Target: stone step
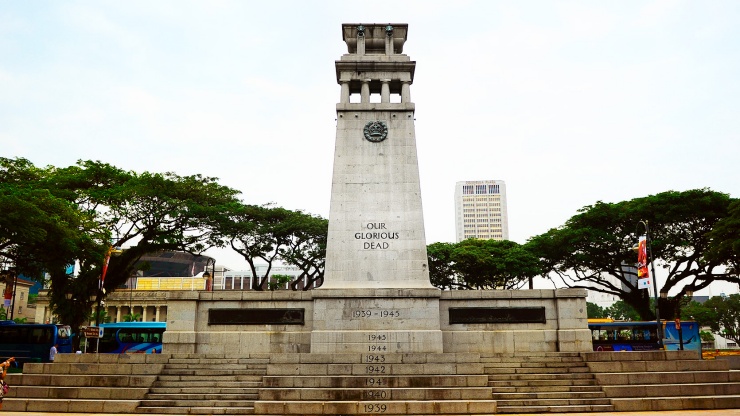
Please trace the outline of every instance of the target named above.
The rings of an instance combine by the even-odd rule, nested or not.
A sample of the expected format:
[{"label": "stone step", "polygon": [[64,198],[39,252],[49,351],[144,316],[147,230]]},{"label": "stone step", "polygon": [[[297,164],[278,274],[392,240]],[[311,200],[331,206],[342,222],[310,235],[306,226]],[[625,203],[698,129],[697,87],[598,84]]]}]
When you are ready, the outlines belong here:
[{"label": "stone step", "polygon": [[15,385],[36,386],[69,387],[149,387],[154,383],[157,377],[156,375],[140,376],[117,376],[93,374],[77,375],[68,375],[56,374],[52,375],[30,374],[13,374],[14,378],[6,380],[11,386]]},{"label": "stone step", "polygon": [[156,388],[184,388],[197,387],[202,389],[206,388],[210,389],[217,388],[239,388],[258,387],[262,384],[261,381],[155,381],[151,387]]},{"label": "stone step", "polygon": [[137,414],[136,410],[139,400],[115,400],[107,399],[103,400],[83,399],[76,400],[62,399],[22,398],[6,397],[3,401],[2,412],[35,412],[64,413],[122,413]]},{"label": "stone step", "polygon": [[339,353],[335,354],[315,353],[287,354],[274,354],[270,356],[269,363],[274,364],[351,364],[374,362],[378,362],[381,358],[385,364],[432,364],[481,363],[480,354],[474,353],[393,353],[377,352],[375,353]]},{"label": "stone step", "polygon": [[247,393],[237,393],[233,394],[223,393],[216,393],[209,390],[207,393],[203,393],[201,388],[201,393],[151,393],[147,394],[144,400],[189,400],[212,401],[216,401],[221,400],[225,401],[254,400],[259,399],[259,393],[255,388],[253,392]]},{"label": "stone step", "polygon": [[490,381],[537,380],[581,380],[595,380],[594,375],[589,373],[569,373],[561,374],[539,373],[528,373],[524,374],[491,374],[488,376]]},{"label": "stone step", "polygon": [[188,414],[211,415],[233,415],[254,414],[254,408],[250,406],[244,407],[139,407],[135,410],[137,414]]},{"label": "stone step", "polygon": [[740,395],[728,395],[726,396],[705,396],[683,397],[641,397],[619,398],[612,399],[612,403],[614,407],[614,411],[623,412],[653,410],[659,410],[663,411],[693,409],[736,409],[740,408]]},{"label": "stone step", "polygon": [[603,399],[607,397],[603,391],[599,391],[597,392],[530,392],[526,393],[522,392],[512,393],[492,393],[492,399],[502,401],[523,400],[539,400],[543,399],[547,400],[556,399],[581,400],[594,399]]},{"label": "stone step", "polygon": [[262,375],[266,373],[266,369],[249,368],[233,369],[222,369],[218,368],[210,369],[169,369],[165,368],[159,375],[171,375],[194,376],[201,376],[205,377],[218,376],[243,375]]},{"label": "stone step", "polygon": [[487,387],[489,382],[489,376],[481,375],[456,375],[434,376],[420,375],[416,376],[326,376],[320,377],[298,376],[265,376],[262,380],[264,387],[307,388],[357,388],[380,387],[388,388],[417,387]]},{"label": "stone step", "polygon": [[601,386],[595,385],[575,386],[568,384],[564,385],[558,385],[554,386],[552,385],[531,387],[517,386],[506,386],[492,387],[492,393],[529,393],[544,392],[542,393],[551,392],[601,392],[602,390]]},{"label": "stone step", "polygon": [[559,361],[555,362],[547,362],[527,361],[523,362],[517,361],[513,361],[509,362],[483,362],[484,368],[493,368],[497,369],[506,368],[575,368],[589,368],[586,363],[581,361],[577,362],[563,362]]},{"label": "stone step", "polygon": [[515,357],[510,356],[494,357],[481,355],[479,362],[488,364],[495,363],[519,363],[523,362],[538,363],[585,363],[581,356],[565,356],[561,357],[557,356],[551,357],[540,357],[536,356],[528,357],[515,356]]},{"label": "stone step", "polygon": [[[149,394],[194,394],[203,393],[204,390],[202,386],[196,387],[154,387],[148,390]],[[225,394],[229,395],[248,394],[257,394],[258,392],[257,385],[254,387],[214,388],[210,387],[206,390],[210,394]]]},{"label": "stone step", "polygon": [[421,388],[343,388],[335,389],[319,388],[260,389],[259,394],[260,400],[273,401],[348,401],[352,400],[357,401],[367,400],[378,401],[395,400],[399,401],[412,400],[491,400],[491,388],[483,387],[475,387],[457,388],[445,387],[437,388],[423,387]]},{"label": "stone step", "polygon": [[144,398],[149,389],[145,387],[139,388],[130,388],[90,387],[81,388],[75,387],[62,387],[32,386],[14,385],[11,390],[10,397],[33,398],[72,399],[137,399]]},{"label": "stone step", "polygon": [[243,374],[241,375],[223,375],[219,376],[211,375],[161,375],[157,376],[157,381],[180,381],[184,382],[195,381],[200,381],[204,383],[214,382],[239,381],[254,381],[262,378],[262,374]]},{"label": "stone step", "polygon": [[483,366],[476,363],[437,363],[415,364],[397,364],[380,361],[371,363],[357,364],[295,364],[273,365],[268,366],[267,375],[299,375],[314,376],[337,375],[363,375],[368,376],[391,375],[462,375],[483,374]]},{"label": "stone step", "polygon": [[603,385],[624,385],[647,384],[661,384],[668,383],[672,384],[685,383],[702,383],[725,382],[740,382],[740,372],[734,371],[701,371],[669,372],[666,371],[662,372],[644,372],[622,373],[598,373],[593,376]]},{"label": "stone step", "polygon": [[590,373],[589,368],[585,366],[579,367],[520,367],[496,367],[496,368],[485,366],[483,371],[487,374],[563,374],[569,374]]},{"label": "stone step", "polygon": [[580,406],[587,405],[611,405],[611,401],[607,398],[595,399],[582,399],[574,398],[576,399],[562,398],[555,398],[551,399],[527,399],[505,400],[496,400],[499,407],[541,407],[564,406],[571,406],[576,405]]},{"label": "stone step", "polygon": [[499,405],[497,408],[497,412],[503,414],[518,414],[533,413],[537,414],[548,413],[576,413],[599,412],[608,412],[616,410],[613,405],[575,405],[553,406],[528,406],[524,407],[520,406],[503,406]]},{"label": "stone step", "polygon": [[180,364],[171,364],[171,363],[164,366],[164,371],[177,370],[195,370],[202,369],[215,370],[215,369],[226,370],[260,369],[266,369],[268,363],[237,363],[227,364],[223,363],[201,364],[186,363]]},{"label": "stone step", "polygon": [[255,401],[255,413],[267,415],[301,415],[305,416],[324,415],[376,414],[415,415],[449,415],[453,414],[476,415],[490,415],[496,413],[496,402],[491,400],[431,401],[334,401],[329,402],[319,401]]},{"label": "stone step", "polygon": [[592,362],[588,363],[588,367],[595,373],[614,373],[637,372],[651,372],[655,371],[666,372],[701,371],[726,371],[729,369],[727,363],[721,360],[702,360],[692,359],[690,360],[656,361],[623,361],[601,362]]},{"label": "stone step", "polygon": [[158,400],[145,399],[140,402],[139,407],[178,407],[182,408],[203,407],[230,407],[249,407],[253,406],[254,400],[214,400],[180,399]]},{"label": "stone step", "polygon": [[657,385],[653,384],[647,385],[604,386],[601,386],[608,397],[663,397],[680,396],[684,397],[697,396],[711,396],[740,395],[740,383],[704,383],[702,384],[667,384]]},{"label": "stone step", "polygon": [[489,387],[528,387],[535,388],[543,386],[595,386],[599,384],[593,379],[565,380],[547,380],[535,379],[533,380],[516,380],[494,381],[489,382]]}]

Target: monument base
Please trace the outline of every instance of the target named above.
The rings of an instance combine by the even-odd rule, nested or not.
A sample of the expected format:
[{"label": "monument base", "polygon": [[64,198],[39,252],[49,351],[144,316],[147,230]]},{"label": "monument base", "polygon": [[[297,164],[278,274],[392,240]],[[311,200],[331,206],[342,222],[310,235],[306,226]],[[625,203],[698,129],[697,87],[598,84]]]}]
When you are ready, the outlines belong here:
[{"label": "monument base", "polygon": [[[436,289],[319,289],[305,292],[282,291],[264,292],[189,292],[194,296],[183,296],[175,292],[167,292],[168,318],[163,347],[165,353],[221,353],[236,354],[269,353],[510,353],[537,352],[591,352],[591,337],[586,318],[586,289],[576,289],[498,291],[440,291]],[[251,313],[261,312],[257,317],[265,321],[250,321],[252,315],[245,315],[242,320],[223,321],[214,318],[220,316],[240,316],[239,310]]]},{"label": "monument base", "polygon": [[312,292],[314,300],[313,315],[313,327],[311,335],[311,352],[322,353],[411,353],[421,352],[438,353],[443,352],[442,333],[440,329],[439,310],[439,300],[441,291],[435,288],[423,289],[364,289],[319,289]]}]

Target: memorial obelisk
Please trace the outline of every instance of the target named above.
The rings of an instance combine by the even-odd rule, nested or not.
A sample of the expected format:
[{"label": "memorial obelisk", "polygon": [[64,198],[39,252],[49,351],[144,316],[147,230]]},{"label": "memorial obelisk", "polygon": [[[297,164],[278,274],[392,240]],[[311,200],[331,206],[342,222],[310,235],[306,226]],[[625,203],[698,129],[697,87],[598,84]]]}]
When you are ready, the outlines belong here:
[{"label": "memorial obelisk", "polygon": [[[349,51],[336,62],[337,81],[340,86],[340,100],[337,106],[337,126],[326,263],[324,284],[314,292],[314,327],[312,331],[312,352],[367,352],[377,348],[390,352],[442,352],[439,318],[439,290],[432,286],[429,279],[414,125],[415,106],[410,100],[410,87],[413,81],[415,62],[402,53],[407,34],[407,24],[343,24],[342,32]],[[379,100],[370,98],[379,94]]]}]

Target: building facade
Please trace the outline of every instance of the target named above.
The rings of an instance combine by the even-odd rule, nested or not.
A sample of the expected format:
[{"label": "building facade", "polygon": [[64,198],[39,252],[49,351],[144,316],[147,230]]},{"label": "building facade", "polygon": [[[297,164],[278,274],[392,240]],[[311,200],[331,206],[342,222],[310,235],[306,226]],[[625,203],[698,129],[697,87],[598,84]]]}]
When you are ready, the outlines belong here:
[{"label": "building facade", "polygon": [[456,242],[471,238],[501,240],[509,240],[506,189],[505,182],[500,180],[482,180],[456,182],[455,194]]}]

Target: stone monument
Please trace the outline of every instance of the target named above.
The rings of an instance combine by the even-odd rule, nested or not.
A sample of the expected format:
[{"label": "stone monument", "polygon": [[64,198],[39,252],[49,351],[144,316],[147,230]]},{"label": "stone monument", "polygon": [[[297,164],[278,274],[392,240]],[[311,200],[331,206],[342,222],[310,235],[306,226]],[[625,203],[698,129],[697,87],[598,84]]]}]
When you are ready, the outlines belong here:
[{"label": "stone monument", "polygon": [[[343,24],[342,32],[349,51],[336,62],[337,82],[341,85],[340,101],[337,105],[337,126],[325,277],[323,286],[314,292],[314,323],[311,352],[366,352],[376,350],[387,352],[442,352],[439,312],[439,291],[430,284],[428,269],[414,125],[415,106],[410,100],[410,86],[413,81],[415,62],[402,53],[407,31],[407,24]],[[380,100],[370,99],[376,93]]]},{"label": "stone monument", "polygon": [[328,356],[344,353],[362,353],[366,364],[389,354],[486,353],[590,351],[591,345],[586,319],[585,289],[520,290],[464,290],[442,291],[430,285],[418,169],[414,121],[415,107],[409,98],[416,63],[403,53],[408,28],[406,24],[342,24],[342,36],[348,51],[335,62],[340,94],[337,106],[337,125],[325,276],[322,287],[308,291],[227,291],[166,293],[168,323],[163,346],[168,353],[307,353]]}]

